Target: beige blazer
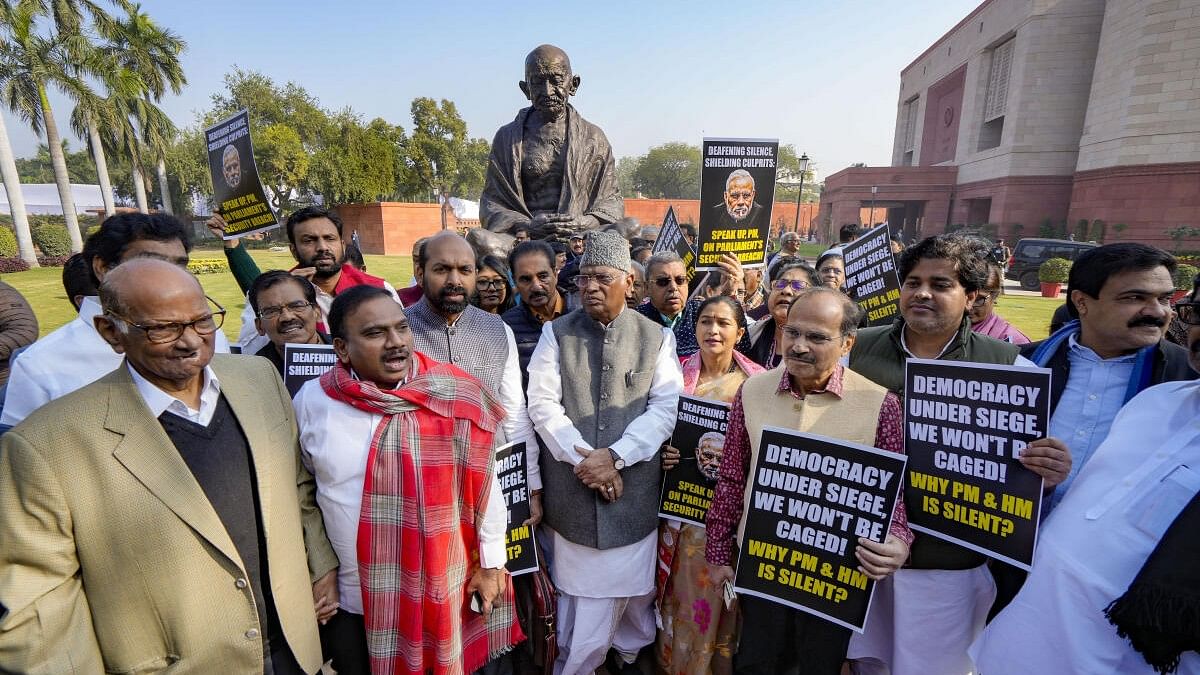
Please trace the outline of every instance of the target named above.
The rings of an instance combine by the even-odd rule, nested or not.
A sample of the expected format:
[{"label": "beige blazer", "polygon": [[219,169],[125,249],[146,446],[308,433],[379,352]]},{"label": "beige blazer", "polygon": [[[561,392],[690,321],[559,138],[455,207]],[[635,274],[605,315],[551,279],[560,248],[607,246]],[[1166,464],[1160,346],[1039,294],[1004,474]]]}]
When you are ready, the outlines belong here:
[{"label": "beige blazer", "polygon": [[[242,561],[214,509],[162,428],[146,407],[124,364],[96,382],[39,408],[0,441],[0,673],[262,673],[263,667],[262,631]],[[338,565],[314,499],[315,481],[300,463],[297,431],[291,401],[271,363],[259,357],[216,355],[211,365],[230,406],[245,432],[253,459],[274,602],[289,646],[306,672],[316,673],[321,662],[311,583]]]}]

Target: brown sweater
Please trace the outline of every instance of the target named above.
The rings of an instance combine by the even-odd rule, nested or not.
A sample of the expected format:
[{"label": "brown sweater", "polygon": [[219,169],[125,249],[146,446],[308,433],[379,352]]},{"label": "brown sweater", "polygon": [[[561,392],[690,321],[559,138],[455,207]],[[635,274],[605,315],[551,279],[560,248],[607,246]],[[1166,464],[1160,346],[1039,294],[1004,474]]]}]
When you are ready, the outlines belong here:
[{"label": "brown sweater", "polygon": [[0,385],[6,383],[9,376],[10,359],[13,352],[22,347],[33,343],[39,336],[37,319],[30,305],[16,289],[4,282],[0,282]]}]

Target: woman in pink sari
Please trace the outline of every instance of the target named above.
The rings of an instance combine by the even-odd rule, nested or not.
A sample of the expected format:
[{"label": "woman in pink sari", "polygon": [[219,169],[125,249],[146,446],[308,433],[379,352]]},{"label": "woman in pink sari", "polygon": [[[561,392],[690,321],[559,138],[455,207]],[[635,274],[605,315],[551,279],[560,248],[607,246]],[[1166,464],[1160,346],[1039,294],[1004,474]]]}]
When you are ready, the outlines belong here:
[{"label": "woman in pink sari", "polygon": [[1029,344],[1030,339],[1007,321],[995,313],[995,306],[998,299],[1003,292],[1003,276],[999,266],[992,264],[988,266],[990,270],[987,286],[980,289],[975,301],[968,311],[972,326],[972,330],[996,339],[1018,345]]},{"label": "woman in pink sari", "polygon": [[[660,524],[658,586],[658,607],[661,626],[656,647],[659,666],[669,675],[687,675],[710,672],[719,675],[732,672],[732,656],[737,644],[737,604],[726,610],[721,587],[711,583],[710,568],[704,559],[705,529],[700,526],[665,520]],[[721,295],[709,298],[699,306],[695,335],[700,349],[683,362],[684,393],[696,397],[730,403],[741,385],[749,376],[762,372],[762,368],[735,350],[735,346],[747,329],[743,308],[732,297]],[[663,468],[668,469],[679,463],[680,451],[668,445],[663,452]]]}]

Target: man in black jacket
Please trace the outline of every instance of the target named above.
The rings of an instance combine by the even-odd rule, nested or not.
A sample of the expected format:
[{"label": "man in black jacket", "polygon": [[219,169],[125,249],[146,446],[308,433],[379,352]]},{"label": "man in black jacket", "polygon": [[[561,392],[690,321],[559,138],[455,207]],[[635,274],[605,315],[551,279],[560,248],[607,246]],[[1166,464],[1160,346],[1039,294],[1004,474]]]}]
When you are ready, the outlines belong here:
[{"label": "man in black jacket", "polygon": [[506,311],[501,317],[514,333],[524,388],[528,383],[528,364],[534,349],[539,341],[544,323],[560,316],[566,311],[566,301],[555,285],[555,252],[547,242],[537,240],[520,243],[509,255],[509,262],[520,303]]}]

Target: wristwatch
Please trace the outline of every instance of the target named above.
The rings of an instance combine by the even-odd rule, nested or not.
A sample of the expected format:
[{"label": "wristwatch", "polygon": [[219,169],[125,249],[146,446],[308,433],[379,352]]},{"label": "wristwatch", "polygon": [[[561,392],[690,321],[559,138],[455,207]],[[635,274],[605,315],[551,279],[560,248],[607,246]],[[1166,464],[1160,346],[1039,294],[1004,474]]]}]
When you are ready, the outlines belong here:
[{"label": "wristwatch", "polygon": [[615,469],[619,471],[625,468],[626,463],[615,451],[610,448],[609,451],[612,457]]}]

